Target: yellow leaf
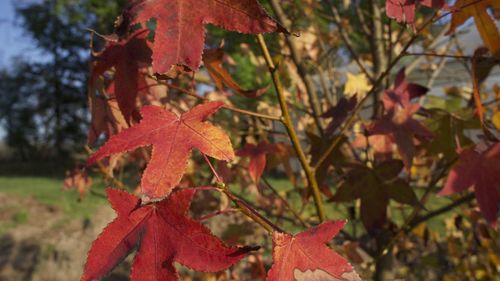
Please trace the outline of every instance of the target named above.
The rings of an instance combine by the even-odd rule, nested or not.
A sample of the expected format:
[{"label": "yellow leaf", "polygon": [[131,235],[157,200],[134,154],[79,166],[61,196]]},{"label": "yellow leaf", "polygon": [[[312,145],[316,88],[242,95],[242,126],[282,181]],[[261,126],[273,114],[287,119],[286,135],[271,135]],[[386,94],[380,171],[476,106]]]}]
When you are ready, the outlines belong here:
[{"label": "yellow leaf", "polygon": [[500,111],[499,111],[495,113],[494,114],[492,118],[492,122],[497,130],[500,131]]},{"label": "yellow leaf", "polygon": [[357,95],[359,100],[360,99],[371,89],[371,86],[365,74],[361,73],[362,74],[355,75],[349,72],[347,72],[347,80],[345,85],[344,94],[345,96],[350,97]]}]

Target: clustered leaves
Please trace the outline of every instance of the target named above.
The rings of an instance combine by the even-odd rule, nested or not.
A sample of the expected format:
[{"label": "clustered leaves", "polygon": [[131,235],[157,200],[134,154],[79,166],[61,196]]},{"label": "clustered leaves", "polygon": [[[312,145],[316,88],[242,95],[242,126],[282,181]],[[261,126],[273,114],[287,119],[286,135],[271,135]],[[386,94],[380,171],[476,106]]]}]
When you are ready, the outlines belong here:
[{"label": "clustered leaves", "polygon": [[[239,210],[272,233],[273,261],[266,278],[270,281],[361,280],[351,264],[327,245],[341,230],[347,221],[326,221],[293,235],[277,227],[242,199],[232,193],[226,185],[231,177],[224,174],[228,166],[218,161],[216,170],[208,157],[234,163],[236,156],[241,158],[237,168],[243,168],[252,181],[244,183],[262,188],[261,180],[267,166],[283,164],[295,187],[299,186],[291,159],[297,157],[305,167],[308,187],[315,184],[331,202],[359,202],[359,217],[369,235],[376,236],[393,223],[388,217],[388,208],[391,202],[410,206],[415,210],[424,208],[410,181],[420,154],[443,154],[438,157],[450,161],[455,155],[454,149],[433,150],[433,145],[444,143],[438,130],[449,132],[444,141],[457,140],[459,159],[452,167],[440,195],[451,195],[473,187],[480,210],[490,225],[495,226],[498,216],[500,172],[500,147],[483,124],[485,142],[463,148],[465,137],[456,133],[450,124],[461,121],[459,116],[421,106],[420,100],[430,91],[427,87],[410,82],[402,68],[395,76],[394,86],[382,92],[379,112],[370,121],[360,125],[361,130],[351,139],[344,130],[356,115],[365,99],[360,93],[349,93],[350,97],[340,99],[321,115],[304,111],[317,119],[298,122],[310,146],[307,157],[299,148],[301,140],[292,139],[297,155],[293,155],[285,144],[270,142],[267,134],[274,126],[259,119],[283,122],[291,138],[294,124],[286,123],[275,110],[261,113],[238,110],[251,116],[254,127],[241,138],[244,145],[235,152],[230,137],[232,129],[223,129],[207,120],[222,108],[239,111],[230,105],[226,96],[217,96],[216,101],[207,96],[198,96],[193,82],[202,62],[219,92],[227,87],[245,99],[257,99],[269,89],[244,90],[224,67],[224,50],[220,48],[205,49],[205,24],[212,24],[227,30],[250,34],[275,32],[289,35],[288,31],[269,16],[257,0],[131,0],[117,23],[116,34],[106,36],[103,50],[94,53],[90,82],[89,102],[92,118],[88,142],[94,145],[104,134],[107,140],[88,160],[87,165],[100,164],[107,177],[111,177],[119,155],[129,153],[129,159],[135,160],[143,171],[136,195],[110,188],[106,189],[108,200],[118,215],[92,244],[81,281],[90,281],[102,278],[137,247],[130,280],[180,280],[174,262],[197,271],[214,272],[225,270],[258,248],[243,246],[228,246],[198,220],[191,217],[190,207],[197,189],[215,190],[235,204]],[[386,0],[387,16],[411,25],[416,24],[416,10],[419,5],[453,12],[451,33],[471,16],[475,19],[483,39],[494,57],[498,55],[495,38],[486,8],[498,6],[494,0],[461,8],[470,2],[460,0],[450,9],[445,1],[415,0]],[[187,174],[204,174],[203,169],[192,171],[192,150],[200,153],[216,180],[214,188],[198,187]],[[309,226],[277,190],[272,197],[258,199],[277,209],[286,207],[305,226]],[[170,103],[171,96],[164,93],[171,87],[200,101],[196,106],[186,103]],[[72,173],[67,180],[67,186],[75,185],[83,193],[89,185],[86,174]],[[372,93],[371,86],[363,73],[363,85],[357,89]],[[335,193],[330,193],[331,169],[335,169]],[[312,123],[321,124],[328,120],[324,130],[311,131]],[[427,114],[438,120],[431,126],[421,118]],[[234,211],[226,203],[217,213]],[[280,65],[275,69],[267,62],[273,75],[282,70]],[[306,203],[313,191],[309,190],[302,199]],[[182,86],[175,86],[169,82],[177,78]],[[310,97],[298,96],[307,103],[312,102]],[[178,79],[182,75],[190,76],[190,81]],[[264,112],[267,108],[259,103],[258,109]],[[281,111],[288,105],[281,99]],[[383,254],[383,247],[374,253]],[[142,155],[134,159],[133,152]],[[299,77],[304,69],[298,67]]]},{"label": "clustered leaves", "polygon": [[[220,271],[234,264],[246,255],[249,250],[245,248],[227,247],[200,223],[186,216],[194,193],[193,189],[172,191],[179,183],[186,169],[187,162],[193,148],[200,150],[203,154],[221,160],[231,160],[235,156],[229,137],[220,129],[205,120],[224,105],[221,101],[202,104],[179,116],[158,106],[145,106],[140,109],[141,118],[134,116],[136,97],[142,89],[147,88],[144,76],[144,67],[152,64],[154,73],[166,73],[172,65],[183,64],[196,71],[200,65],[204,36],[203,23],[213,23],[227,29],[248,33],[258,33],[285,30],[267,15],[256,0],[224,2],[207,0],[201,2],[164,0],[160,1],[135,1],[125,16],[133,15],[133,23],[143,23],[156,19],[157,26],[151,54],[147,30],[142,29],[119,41],[109,41],[103,51],[97,55],[97,62],[92,69],[91,84],[95,85],[100,76],[110,69],[114,68],[113,80],[108,87],[113,98],[108,98],[108,103],[103,105],[104,99],[95,97],[92,101],[94,113],[92,131],[88,142],[93,142],[104,131],[110,139],[94,153],[86,163],[90,165],[106,157],[145,146],[152,146],[151,158],[144,171],[139,191],[148,201],[144,201],[125,192],[112,189],[107,189],[108,199],[119,216],[109,224],[92,246],[81,281],[91,281],[103,277],[139,243],[139,248],[131,271],[131,280],[178,280],[177,272],[173,265],[175,261],[198,271]],[[314,239],[314,229],[308,235],[300,234],[303,248],[323,244],[323,255],[332,257],[297,267],[303,271],[327,265],[326,271],[333,276],[339,277],[353,270],[346,260],[332,252],[325,245],[342,226],[326,224],[321,229],[330,228],[329,235],[321,240]],[[258,146],[247,144],[237,155],[251,157],[249,169],[253,179],[258,182],[265,166],[267,153],[273,152],[274,146],[261,142]],[[238,92],[250,95],[236,84],[221,67],[221,49],[207,52],[204,58],[212,75]],[[110,100],[117,100],[118,106],[128,124],[134,121],[139,122],[127,128],[111,130],[110,124],[115,124]],[[269,280],[292,280],[292,275],[288,272],[282,276],[271,272]],[[282,261],[281,242],[275,248],[275,260]],[[296,265],[292,265],[287,269],[293,271]],[[275,233],[275,237],[289,234]],[[254,97],[261,95],[255,91]]]}]

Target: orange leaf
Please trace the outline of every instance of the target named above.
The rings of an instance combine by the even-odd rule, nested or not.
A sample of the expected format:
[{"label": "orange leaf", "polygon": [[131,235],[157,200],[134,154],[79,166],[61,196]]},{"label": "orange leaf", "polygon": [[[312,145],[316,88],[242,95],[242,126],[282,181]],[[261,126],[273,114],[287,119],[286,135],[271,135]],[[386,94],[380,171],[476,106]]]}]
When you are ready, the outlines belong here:
[{"label": "orange leaf", "polygon": [[477,74],[478,67],[477,66],[477,59],[488,51],[484,48],[480,48],[476,50],[472,59],[472,73],[473,91],[473,95],[476,107],[477,113],[479,117],[481,123],[484,127],[484,119],[485,109],[482,104],[480,94],[480,88],[478,79]]},{"label": "orange leaf", "polygon": [[496,8],[500,8],[500,1],[496,0],[485,0],[481,1],[473,0],[458,0],[453,7],[459,10],[453,14],[450,29],[447,34],[452,33],[455,29],[463,24],[471,17],[473,17],[477,28],[484,43],[495,58],[500,58],[500,34],[492,17],[488,13],[488,7]]}]

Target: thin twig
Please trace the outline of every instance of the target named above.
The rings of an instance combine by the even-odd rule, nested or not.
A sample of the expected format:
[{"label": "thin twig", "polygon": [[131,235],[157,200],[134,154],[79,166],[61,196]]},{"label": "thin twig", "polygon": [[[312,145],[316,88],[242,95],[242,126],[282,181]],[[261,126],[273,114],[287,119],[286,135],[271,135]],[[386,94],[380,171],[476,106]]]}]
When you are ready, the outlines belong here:
[{"label": "thin twig", "polygon": [[472,56],[457,55],[445,54],[429,53],[423,52],[417,53],[419,52],[414,52],[410,53],[408,52],[403,55],[408,56],[429,56],[446,58],[465,59],[467,60],[472,59]]},{"label": "thin twig", "polygon": [[328,156],[339,144],[342,139],[344,135],[354,122],[356,117],[363,107],[363,105],[368,99],[371,94],[375,93],[377,89],[381,84],[385,78],[385,77],[389,75],[391,71],[399,61],[404,56],[406,52],[418,37],[419,34],[430,24],[434,21],[435,15],[422,25],[407,43],[403,48],[399,55],[394,58],[383,73],[381,74],[373,85],[369,92],[363,97],[357,105],[353,112],[350,116],[346,121],[344,126],[341,130],[338,136],[330,145],[323,155],[319,158],[317,162],[313,164],[313,169],[317,168],[326,160]]},{"label": "thin twig", "polygon": [[464,196],[454,201],[448,205],[442,207],[436,210],[432,211],[427,214],[423,216],[414,218],[410,223],[405,230],[406,233],[410,232],[411,230],[420,224],[446,212],[450,211],[456,207],[462,204],[467,203],[471,201],[475,198],[475,195],[472,193],[469,194]]},{"label": "thin twig", "polygon": [[359,56],[355,50],[352,43],[345,30],[342,24],[342,19],[341,21],[340,15],[334,3],[330,0],[330,5],[333,18],[332,19],[335,25],[336,25],[342,41],[349,52],[352,58],[366,77],[373,83],[374,79],[372,75],[365,67],[361,61]]},{"label": "thin twig", "polygon": [[224,185],[220,190],[235,204],[237,205],[241,212],[263,227],[269,232],[273,232],[275,231],[284,233],[285,231],[273,223],[263,216],[245,201],[233,193]]},{"label": "thin twig", "polygon": [[261,179],[272,192],[284,203],[287,208],[293,215],[302,225],[303,227],[308,228],[309,228],[309,225],[303,220],[298,212],[290,205],[286,199],[281,196],[278,192],[270,183],[265,177],[261,177]]},{"label": "thin twig", "polygon": [[[235,112],[250,116],[252,116],[264,119],[277,121],[281,121],[281,118],[277,116],[268,115],[251,111],[234,107],[230,105],[225,104],[222,108]],[[200,100],[206,101],[207,99],[204,98],[199,96],[195,93],[193,92],[171,84],[167,84],[167,87],[177,90],[183,93]]]}]

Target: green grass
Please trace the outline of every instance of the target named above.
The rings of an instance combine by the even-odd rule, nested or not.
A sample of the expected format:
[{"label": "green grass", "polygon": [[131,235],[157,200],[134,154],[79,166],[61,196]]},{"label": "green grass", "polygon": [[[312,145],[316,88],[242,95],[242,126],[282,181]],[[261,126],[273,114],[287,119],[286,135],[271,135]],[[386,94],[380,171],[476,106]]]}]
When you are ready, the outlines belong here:
[{"label": "green grass", "polygon": [[[90,218],[96,207],[106,202],[105,199],[88,193],[86,197],[83,201],[78,201],[78,194],[76,190],[63,191],[63,179],[43,177],[0,177],[0,193],[10,194],[21,197],[31,197],[43,204],[54,208],[60,210],[65,214],[72,217],[86,218]],[[95,184],[92,188],[102,194],[103,185]],[[21,221],[25,219],[22,214],[16,214],[17,220]]]},{"label": "green grass", "polygon": [[12,218],[13,222],[17,224],[24,224],[28,222],[29,216],[29,215],[27,211],[23,209],[24,210],[20,210],[15,213]]}]

